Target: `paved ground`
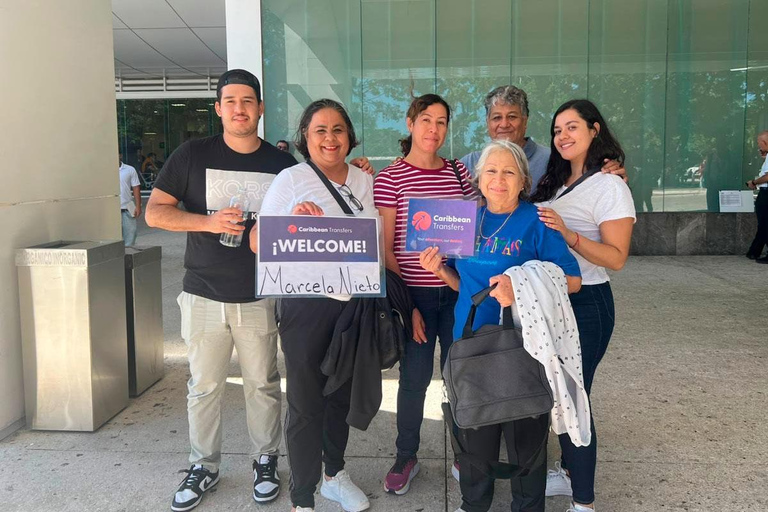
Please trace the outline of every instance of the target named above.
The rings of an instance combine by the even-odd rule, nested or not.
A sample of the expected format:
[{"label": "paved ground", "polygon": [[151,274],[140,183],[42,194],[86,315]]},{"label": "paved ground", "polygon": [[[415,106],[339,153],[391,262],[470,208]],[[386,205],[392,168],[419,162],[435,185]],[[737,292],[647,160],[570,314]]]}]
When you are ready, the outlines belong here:
[{"label": "paved ground", "polygon": [[[766,418],[768,344],[763,317],[768,299],[768,269],[741,257],[634,257],[613,281],[617,308],[617,329],[593,387],[593,399],[600,444],[597,483],[598,511],[739,511],[768,509],[768,459]],[[140,229],[139,245],[162,245],[166,373],[165,377],[95,433],[56,433],[21,430],[0,443],[0,511],[145,511],[168,510],[172,494],[181,477],[176,471],[187,466],[188,449],[185,404],[186,361],[184,345],[179,336],[179,312],[174,300],[180,290],[184,235]],[[400,498],[383,493],[381,481],[393,458],[397,370],[385,373],[385,397],[381,410],[367,432],[351,432],[347,466],[357,483],[369,494],[373,511],[452,512],[459,504],[458,484],[450,477],[447,443],[439,409],[440,393],[437,381],[430,387],[420,455],[423,469],[408,494]],[[250,499],[250,472],[239,369],[234,358],[232,363],[224,413],[225,435],[222,481],[198,509],[202,512],[250,510],[289,511],[286,487],[276,503],[259,507]],[[498,484],[493,511],[509,510],[508,485]],[[560,498],[547,501],[547,511],[565,512],[569,501]],[[317,511],[340,511],[339,507],[318,496]],[[287,461],[281,456],[280,475],[287,481]],[[549,458],[554,458],[556,443],[550,443]]]}]

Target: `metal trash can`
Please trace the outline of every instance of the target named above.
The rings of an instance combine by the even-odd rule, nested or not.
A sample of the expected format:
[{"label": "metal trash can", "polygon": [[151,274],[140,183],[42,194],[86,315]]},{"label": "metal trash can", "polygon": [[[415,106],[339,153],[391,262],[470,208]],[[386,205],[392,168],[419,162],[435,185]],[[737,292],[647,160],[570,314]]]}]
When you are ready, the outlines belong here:
[{"label": "metal trash can", "polygon": [[43,430],[94,431],[128,405],[128,373],[125,312],[124,242],[58,241],[16,251],[19,288],[26,416],[28,427]]},{"label": "metal trash can", "polygon": [[125,259],[126,316],[127,320],[129,385],[130,396],[138,396],[164,376],[164,339],[162,313],[162,290],[161,267],[162,252],[160,246],[146,247],[135,246],[125,248]]}]

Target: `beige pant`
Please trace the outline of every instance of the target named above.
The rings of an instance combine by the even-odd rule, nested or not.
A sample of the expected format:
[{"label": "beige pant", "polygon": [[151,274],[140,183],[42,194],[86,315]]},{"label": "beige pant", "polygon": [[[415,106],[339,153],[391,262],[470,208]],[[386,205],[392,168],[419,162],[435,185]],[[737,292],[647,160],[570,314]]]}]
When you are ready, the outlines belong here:
[{"label": "beige pant", "polygon": [[222,433],[221,420],[222,398],[233,348],[237,348],[243,381],[248,429],[251,443],[250,454],[254,460],[261,454],[274,454],[278,453],[281,431],[280,425],[281,403],[280,378],[277,367],[277,329],[275,319],[275,304],[273,299],[264,299],[253,303],[232,304],[219,302],[183,292],[177,298],[181,311],[181,334],[187,345],[191,377],[188,382],[188,415],[191,450],[190,463],[203,465],[216,472],[221,460]]}]

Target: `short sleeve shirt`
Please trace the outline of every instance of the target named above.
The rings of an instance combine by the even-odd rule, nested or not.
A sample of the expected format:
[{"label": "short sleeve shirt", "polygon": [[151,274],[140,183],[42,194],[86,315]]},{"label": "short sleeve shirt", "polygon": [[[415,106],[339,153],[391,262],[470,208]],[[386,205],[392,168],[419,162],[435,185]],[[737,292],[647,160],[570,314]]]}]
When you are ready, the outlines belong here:
[{"label": "short sleeve shirt", "polygon": [[[455,260],[455,267],[460,277],[459,294],[455,309],[454,339],[461,338],[463,329],[469,315],[472,295],[487,287],[491,277],[504,273],[508,268],[521,265],[530,260],[548,261],[560,266],[567,276],[581,276],[578,262],[571,254],[562,236],[558,231],[548,228],[539,220],[536,207],[527,202],[520,202],[516,210],[509,214],[494,214],[481,207],[478,212],[478,231],[476,241],[477,255],[472,258]],[[494,298],[487,298],[477,309],[473,327],[473,331],[486,324],[498,324],[501,310],[499,303]]]},{"label": "short sleeve shirt", "polygon": [[120,192],[121,209],[129,209],[134,201],[133,191],[133,187],[140,186],[140,181],[137,173],[134,167],[123,163],[121,163],[119,170]]},{"label": "short sleeve shirt", "polygon": [[[581,236],[597,242],[602,242],[600,226],[603,222],[625,218],[637,219],[630,189],[619,176],[597,172],[585,180],[563,197],[558,197],[566,190],[565,185],[558,190],[553,199],[539,204],[552,208],[561,216],[568,229],[577,232]],[[610,281],[605,268],[589,262],[575,251],[571,251],[578,261],[582,274],[582,285],[594,285]]]},{"label": "short sleeve shirt", "polygon": [[[238,153],[227,146],[222,135],[189,141],[183,144],[167,159],[154,186],[181,201],[188,212],[199,214],[211,214],[228,205],[229,199],[240,185],[257,193],[269,185],[264,185],[265,175],[276,175],[283,169],[296,164],[295,157],[279,150],[263,139],[258,150],[249,154]],[[186,271],[183,282],[183,291],[213,300],[230,303],[255,302],[255,255],[250,251],[247,235],[254,222],[256,211],[248,216],[244,240],[240,247],[232,248],[219,244],[220,234],[197,232],[188,232],[184,264]]]},{"label": "short sleeve shirt", "polygon": [[433,287],[446,286],[443,281],[421,267],[418,253],[405,253],[405,241],[408,218],[408,200],[412,198],[450,198],[454,199],[475,198],[475,192],[470,182],[470,177],[465,166],[457,161],[457,170],[461,179],[459,180],[449,161],[442,158],[443,166],[438,169],[421,169],[401,160],[385,168],[376,176],[374,184],[374,200],[377,208],[390,208],[396,210],[396,220],[394,240],[394,253],[404,281],[410,286],[422,286]]}]

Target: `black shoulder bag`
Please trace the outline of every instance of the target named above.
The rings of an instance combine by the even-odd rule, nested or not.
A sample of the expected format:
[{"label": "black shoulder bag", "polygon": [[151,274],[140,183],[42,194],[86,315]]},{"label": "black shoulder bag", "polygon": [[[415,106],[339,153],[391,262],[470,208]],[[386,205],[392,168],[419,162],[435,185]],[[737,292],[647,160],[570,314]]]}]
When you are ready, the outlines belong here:
[{"label": "black shoulder bag", "polygon": [[330,181],[320,169],[310,160],[306,160],[306,162],[315,172],[321,181],[326,187],[330,193],[338,203],[344,213],[348,215],[354,215],[353,211]]},{"label": "black shoulder bag", "polygon": [[443,374],[455,424],[462,428],[473,428],[502,423],[549,413],[554,405],[552,391],[548,383],[544,367],[526,351],[523,345],[522,330],[514,328],[510,308],[503,308],[503,325],[485,325],[473,333],[472,328],[478,305],[488,296],[495,286],[491,286],[472,296],[472,304],[462,337],[450,346]]},{"label": "black shoulder bag", "polygon": [[462,193],[463,195],[463,182],[460,174],[457,167],[457,159],[453,159],[449,161],[449,162],[456,177],[459,183]]}]

